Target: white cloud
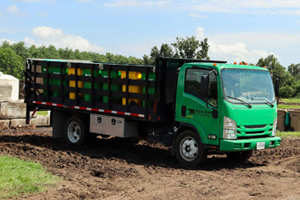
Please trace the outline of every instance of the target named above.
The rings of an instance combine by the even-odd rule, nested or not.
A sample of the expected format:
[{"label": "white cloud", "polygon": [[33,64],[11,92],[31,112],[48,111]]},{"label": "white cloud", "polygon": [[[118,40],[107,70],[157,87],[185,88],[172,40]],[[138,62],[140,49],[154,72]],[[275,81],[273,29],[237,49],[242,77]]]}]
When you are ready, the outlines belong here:
[{"label": "white cloud", "polygon": [[10,5],[12,6],[7,7],[7,11],[11,13],[14,13],[15,14],[19,12],[19,9],[14,5]]},{"label": "white cloud", "polygon": [[[209,50],[209,54],[212,58],[227,57],[220,52],[221,48],[219,44],[229,46],[238,42],[239,42],[245,45],[246,53],[242,54],[238,54],[237,52],[232,52],[228,50],[227,56],[228,60],[237,61],[243,60],[249,62],[256,63],[260,57],[266,57],[270,54],[275,54],[280,61],[283,65],[287,66],[292,63],[299,63],[298,55],[299,55],[300,38],[300,34],[294,33],[282,33],[260,32],[243,32],[239,33],[228,33],[214,34],[207,36],[209,43],[211,47]],[[234,57],[229,55],[234,55]],[[240,59],[233,59],[238,58]]]},{"label": "white cloud", "polygon": [[210,45],[209,51],[209,55],[211,59],[215,59],[226,60],[231,63],[236,61],[237,62],[244,61],[250,63],[256,64],[259,58],[263,57],[267,57],[269,54],[269,52],[265,50],[257,49],[249,49],[246,44],[241,42],[237,42],[230,44],[225,44],[217,40],[213,39],[209,41],[209,47]]},{"label": "white cloud", "polygon": [[[214,60],[225,60],[232,63],[236,61],[237,62],[244,61],[250,63],[256,64],[259,58],[268,56],[270,52],[266,48],[262,43],[263,40],[266,40],[266,38],[252,33],[235,33],[207,35],[204,34],[204,28],[199,26],[196,30],[196,36],[198,40],[202,40],[206,37],[208,38],[209,50],[209,57]],[[272,38],[271,40],[273,43],[274,41]]]},{"label": "white cloud", "polygon": [[233,33],[223,33],[211,35],[216,39],[225,41],[228,43],[233,43],[236,41],[244,41],[249,47],[254,48],[260,46],[266,48],[270,47],[275,48],[287,47],[293,45],[300,45],[300,35],[296,33],[282,33],[260,32],[241,32],[237,33],[231,32]]},{"label": "white cloud", "polygon": [[76,0],[79,2],[89,2],[93,0],[91,0]]},{"label": "white cloud", "polygon": [[28,45],[34,45],[32,44],[39,46],[43,45],[47,46],[49,45],[53,45],[58,48],[65,48],[67,47],[71,49],[78,49],[82,51],[91,51],[95,52],[104,53],[104,48],[98,45],[91,44],[89,41],[81,36],[65,33],[60,29],[56,29],[51,27],[44,26],[40,26],[40,27],[33,28],[32,32],[33,34],[33,38],[27,37],[25,37],[24,42]]}]

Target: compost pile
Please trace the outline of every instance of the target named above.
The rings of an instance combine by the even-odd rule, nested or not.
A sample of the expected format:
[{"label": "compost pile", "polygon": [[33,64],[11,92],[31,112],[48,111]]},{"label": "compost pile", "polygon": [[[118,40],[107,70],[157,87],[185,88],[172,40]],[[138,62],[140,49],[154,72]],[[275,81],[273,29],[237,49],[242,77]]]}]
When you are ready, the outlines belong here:
[{"label": "compost pile", "polygon": [[118,138],[98,139],[91,144],[80,147],[65,144],[64,140],[51,138],[51,128],[23,128],[19,129],[8,129],[0,131],[0,155],[12,155],[12,156],[41,163],[52,173],[63,178],[56,186],[42,193],[19,197],[19,199],[165,199],[246,199],[250,198],[259,199],[300,199],[300,138],[284,138],[279,148],[257,151],[249,161],[245,163],[234,162],[227,160],[225,155],[210,155],[205,165],[192,170],[183,168],[171,155],[170,149],[157,144],[150,144],[144,141],[135,142]]}]

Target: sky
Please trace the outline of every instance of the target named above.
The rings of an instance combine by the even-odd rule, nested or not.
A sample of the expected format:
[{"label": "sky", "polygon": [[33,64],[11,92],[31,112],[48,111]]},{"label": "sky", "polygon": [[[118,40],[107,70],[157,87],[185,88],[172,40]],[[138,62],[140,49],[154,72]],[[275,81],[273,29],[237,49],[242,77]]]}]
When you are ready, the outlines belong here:
[{"label": "sky", "polygon": [[300,64],[300,0],[160,0],[156,1],[152,0],[0,0],[0,42],[7,41],[11,43],[24,41],[27,46],[53,45],[57,48],[68,48],[101,53],[110,53],[141,58],[144,54],[149,55],[152,47],[159,46],[163,43],[171,44],[176,41],[176,37],[187,37],[196,36],[200,41],[208,37],[209,49],[209,57],[214,60],[225,60],[230,63],[243,61],[256,64],[260,57],[264,58],[271,54],[275,55],[281,64],[286,67],[293,63]]}]

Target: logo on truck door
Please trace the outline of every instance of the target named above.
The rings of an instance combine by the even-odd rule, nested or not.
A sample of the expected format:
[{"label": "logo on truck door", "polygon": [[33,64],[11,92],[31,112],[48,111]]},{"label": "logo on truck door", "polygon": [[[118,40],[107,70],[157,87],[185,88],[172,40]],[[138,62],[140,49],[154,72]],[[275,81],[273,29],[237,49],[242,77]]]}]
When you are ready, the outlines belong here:
[{"label": "logo on truck door", "polygon": [[212,111],[202,110],[195,109],[189,108],[188,109],[188,115],[203,116],[207,117],[211,117],[212,113]]}]

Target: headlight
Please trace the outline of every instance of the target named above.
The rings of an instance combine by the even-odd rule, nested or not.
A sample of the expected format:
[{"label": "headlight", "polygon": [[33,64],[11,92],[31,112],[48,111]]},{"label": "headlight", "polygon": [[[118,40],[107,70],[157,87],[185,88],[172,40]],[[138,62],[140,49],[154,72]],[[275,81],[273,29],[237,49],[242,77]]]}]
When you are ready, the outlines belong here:
[{"label": "headlight", "polygon": [[272,134],[272,136],[276,136],[277,122],[277,118],[276,118],[273,123]]},{"label": "headlight", "polygon": [[236,131],[237,125],[235,121],[225,116],[224,115],[223,131],[223,138],[226,139],[236,139],[237,137],[236,135]]}]

